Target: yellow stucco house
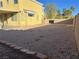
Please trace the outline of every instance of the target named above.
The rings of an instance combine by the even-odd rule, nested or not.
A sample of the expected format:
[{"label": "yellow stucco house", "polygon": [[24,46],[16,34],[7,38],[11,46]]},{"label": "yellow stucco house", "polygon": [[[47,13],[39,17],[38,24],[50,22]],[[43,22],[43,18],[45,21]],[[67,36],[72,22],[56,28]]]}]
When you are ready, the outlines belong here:
[{"label": "yellow stucco house", "polygon": [[44,5],[36,0],[0,0],[0,26],[7,27],[24,27],[32,25],[42,24],[44,21],[44,13],[42,12],[44,12],[43,8],[44,10],[43,6]]}]

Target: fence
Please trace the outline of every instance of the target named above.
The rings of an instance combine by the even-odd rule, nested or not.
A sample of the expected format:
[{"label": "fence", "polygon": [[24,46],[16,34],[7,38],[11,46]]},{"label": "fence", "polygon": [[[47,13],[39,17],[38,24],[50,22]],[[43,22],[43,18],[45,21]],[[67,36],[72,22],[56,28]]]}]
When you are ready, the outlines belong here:
[{"label": "fence", "polygon": [[75,31],[75,37],[77,45],[78,50],[79,52],[79,14],[75,16],[73,23]]}]

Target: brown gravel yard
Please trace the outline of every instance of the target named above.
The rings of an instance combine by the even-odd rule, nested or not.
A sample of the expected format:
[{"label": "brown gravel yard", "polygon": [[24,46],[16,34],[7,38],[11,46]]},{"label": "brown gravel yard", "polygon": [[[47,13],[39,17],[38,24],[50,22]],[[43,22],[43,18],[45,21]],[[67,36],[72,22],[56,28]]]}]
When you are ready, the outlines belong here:
[{"label": "brown gravel yard", "polygon": [[12,30],[6,31],[8,30],[0,30],[0,40],[4,40],[8,42],[10,42],[18,46],[20,46],[27,49],[38,52],[42,53],[49,56],[49,59],[77,59],[77,57],[78,53],[76,52],[78,52],[76,48],[75,35],[74,34],[73,27],[69,25],[63,25],[65,24],[61,25],[57,24],[59,25],[54,24],[56,25],[49,25],[41,27],[28,30],[23,30],[25,31],[21,30],[17,31],[16,29],[16,31]]}]

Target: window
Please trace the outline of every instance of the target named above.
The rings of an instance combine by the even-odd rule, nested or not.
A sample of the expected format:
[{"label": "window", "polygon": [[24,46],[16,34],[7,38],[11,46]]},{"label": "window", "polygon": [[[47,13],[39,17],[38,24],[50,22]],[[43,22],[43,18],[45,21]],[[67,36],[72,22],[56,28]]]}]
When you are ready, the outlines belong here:
[{"label": "window", "polygon": [[32,17],[33,15],[34,17],[34,14],[28,13],[28,16]]},{"label": "window", "polygon": [[3,4],[1,0],[0,3],[0,7],[3,7]]},{"label": "window", "polygon": [[34,12],[28,12],[28,16],[33,17],[34,16]]},{"label": "window", "polygon": [[12,13],[11,16],[12,17],[12,21],[16,21],[17,19],[17,14]]},{"label": "window", "polygon": [[7,0],[7,4],[9,4],[9,0]]},{"label": "window", "polygon": [[18,0],[14,0],[14,4],[18,4]]}]

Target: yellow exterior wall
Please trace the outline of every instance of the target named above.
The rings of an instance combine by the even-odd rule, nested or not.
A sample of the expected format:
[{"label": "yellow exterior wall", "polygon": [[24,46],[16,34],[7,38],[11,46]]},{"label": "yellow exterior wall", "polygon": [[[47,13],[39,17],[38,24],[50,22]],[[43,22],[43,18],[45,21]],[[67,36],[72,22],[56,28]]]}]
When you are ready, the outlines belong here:
[{"label": "yellow exterior wall", "polygon": [[[5,11],[5,13],[9,13],[7,20],[8,22],[9,23],[4,25],[11,26],[28,26],[33,25],[42,24],[44,14],[43,11],[43,5],[38,2],[35,0],[18,0],[18,4],[14,4],[14,0],[9,0],[9,4],[7,4],[7,0],[2,0],[3,4],[3,7],[1,8],[0,9]],[[15,13],[16,11],[17,13],[16,12],[17,18],[16,21],[12,21],[12,18],[10,14],[13,13]],[[34,11],[34,16],[30,17],[29,15],[28,17],[28,11],[31,12],[29,11]],[[9,11],[10,11],[11,12],[9,12]]]},{"label": "yellow exterior wall", "polygon": [[14,0],[9,0],[9,3],[7,3],[7,0],[2,0],[3,4],[3,6],[4,7],[0,8],[1,9],[8,11],[13,11],[16,10],[14,11],[19,10],[19,4],[14,4]]},{"label": "yellow exterior wall", "polygon": [[[25,16],[21,19],[25,18],[27,19],[24,19],[28,21],[26,22],[28,26],[29,25],[41,24],[43,19],[44,14],[43,11],[43,6],[37,3],[37,1],[27,0],[20,0],[20,6],[21,6],[20,10],[24,10],[23,9],[25,10],[34,11],[35,13],[34,17],[28,17],[28,15],[23,15]],[[21,4],[21,2],[22,2],[22,3]],[[27,17],[26,18],[26,16],[27,16]]]}]

